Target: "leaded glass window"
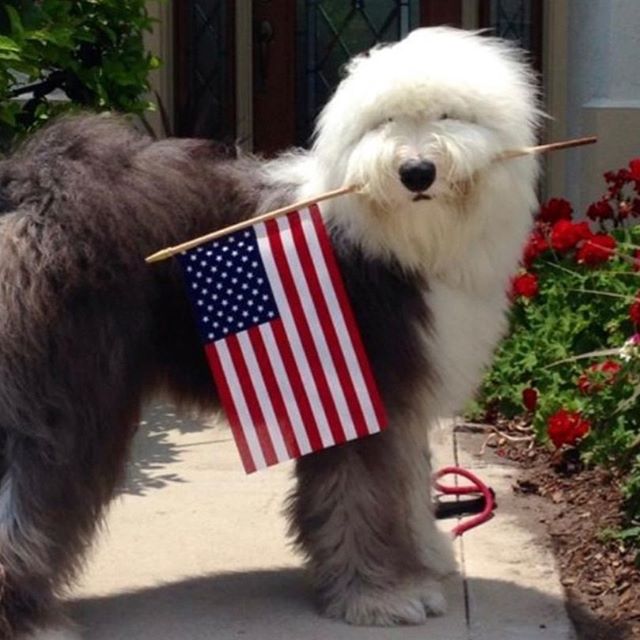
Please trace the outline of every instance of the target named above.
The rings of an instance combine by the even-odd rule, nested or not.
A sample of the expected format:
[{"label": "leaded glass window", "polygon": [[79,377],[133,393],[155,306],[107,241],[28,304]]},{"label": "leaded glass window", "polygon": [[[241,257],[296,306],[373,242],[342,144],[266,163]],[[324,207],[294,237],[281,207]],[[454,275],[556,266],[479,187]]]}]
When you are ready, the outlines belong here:
[{"label": "leaded glass window", "polygon": [[354,55],[364,51],[379,43],[399,40],[411,30],[419,25],[419,0],[298,0],[298,110],[297,125],[299,142],[304,144],[310,133],[313,121],[321,107],[325,104],[339,80],[342,67]]},{"label": "leaded glass window", "polygon": [[531,0],[488,0],[488,26],[492,28],[494,35],[516,41],[525,49],[532,50],[534,45],[532,41],[533,9]]},{"label": "leaded glass window", "polygon": [[228,137],[233,125],[229,121],[228,87],[233,85],[229,74],[230,68],[229,59],[232,54],[230,50],[228,4],[225,0],[193,0],[188,3],[186,19],[186,47],[187,89],[188,101],[185,107],[185,112],[181,115],[182,127],[190,135],[222,139]]}]

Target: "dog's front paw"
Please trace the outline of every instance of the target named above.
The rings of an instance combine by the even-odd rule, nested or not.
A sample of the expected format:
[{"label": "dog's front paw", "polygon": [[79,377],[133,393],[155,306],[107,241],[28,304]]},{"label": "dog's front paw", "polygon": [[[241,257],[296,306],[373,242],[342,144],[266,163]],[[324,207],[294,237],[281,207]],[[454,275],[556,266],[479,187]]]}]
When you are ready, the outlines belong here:
[{"label": "dog's front paw", "polygon": [[446,602],[439,584],[435,581],[427,580],[417,588],[394,591],[384,591],[364,588],[356,589],[344,595],[342,599],[333,602],[326,606],[324,613],[329,617],[342,619],[351,624],[361,626],[380,626],[419,625],[426,622],[427,617],[441,615],[446,611]]},{"label": "dog's front paw", "polygon": [[422,551],[422,561],[424,566],[433,574],[441,578],[457,573],[458,569],[458,564],[455,555],[454,546],[451,536],[440,531],[436,530],[429,538],[429,542]]},{"label": "dog's front paw", "polygon": [[438,616],[446,613],[447,605],[440,583],[432,579],[425,579],[420,586],[418,592],[428,616]]}]

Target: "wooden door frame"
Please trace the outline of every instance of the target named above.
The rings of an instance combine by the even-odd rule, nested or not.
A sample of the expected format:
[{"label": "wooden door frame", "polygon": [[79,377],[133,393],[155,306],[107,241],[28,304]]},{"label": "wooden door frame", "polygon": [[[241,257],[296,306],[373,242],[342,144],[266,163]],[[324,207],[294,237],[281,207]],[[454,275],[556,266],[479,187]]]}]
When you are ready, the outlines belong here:
[{"label": "wooden door frame", "polygon": [[462,26],[463,10],[463,0],[421,0],[420,13],[420,17],[422,26],[440,25],[446,25],[458,27]]},{"label": "wooden door frame", "polygon": [[[289,146],[296,138],[296,52],[297,4],[296,0],[278,0],[278,2],[266,2],[258,0],[253,2],[253,141],[255,148],[265,155],[272,155],[283,147],[283,141],[287,140]],[[268,22],[273,28],[273,38],[263,52],[260,42],[260,30],[262,22]]]}]

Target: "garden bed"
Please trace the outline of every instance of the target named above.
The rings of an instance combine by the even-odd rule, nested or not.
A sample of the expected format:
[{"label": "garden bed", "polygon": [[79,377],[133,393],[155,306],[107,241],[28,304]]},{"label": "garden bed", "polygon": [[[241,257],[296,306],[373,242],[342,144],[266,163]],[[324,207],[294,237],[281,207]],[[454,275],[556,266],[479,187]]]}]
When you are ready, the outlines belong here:
[{"label": "garden bed", "polygon": [[575,622],[583,639],[623,640],[640,637],[640,403],[640,158],[633,159],[625,169],[604,173],[604,195],[582,212],[576,212],[568,201],[554,198],[541,207],[525,249],[519,272],[512,279],[510,328],[481,387],[477,402],[467,414],[493,430],[492,444],[525,467],[524,475],[515,488],[520,494],[536,496],[550,533]]},{"label": "garden bed", "polygon": [[623,501],[620,488],[622,481],[617,472],[598,468],[585,468],[570,454],[559,457],[544,447],[529,448],[521,444],[507,444],[503,442],[495,451],[500,455],[512,459],[522,470],[514,486],[514,493],[535,500],[540,521],[546,525],[551,538],[563,584],[567,594],[568,608],[581,640],[640,640],[640,572],[636,564],[637,549],[614,537],[613,533],[621,528],[624,516]]}]

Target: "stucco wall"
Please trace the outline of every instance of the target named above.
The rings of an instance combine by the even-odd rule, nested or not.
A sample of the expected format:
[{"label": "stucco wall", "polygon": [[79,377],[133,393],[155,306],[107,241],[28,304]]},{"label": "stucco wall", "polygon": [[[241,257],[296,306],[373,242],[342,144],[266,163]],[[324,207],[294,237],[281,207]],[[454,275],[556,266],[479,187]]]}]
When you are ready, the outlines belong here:
[{"label": "stucco wall", "polygon": [[630,157],[640,155],[640,2],[633,0],[566,0],[568,5],[566,39],[567,37],[566,69],[549,69],[550,73],[564,74],[566,81],[566,133],[571,136],[594,134],[600,136],[597,146],[567,152],[566,170],[562,184],[564,194],[583,209],[604,190],[602,171],[626,165]]}]

